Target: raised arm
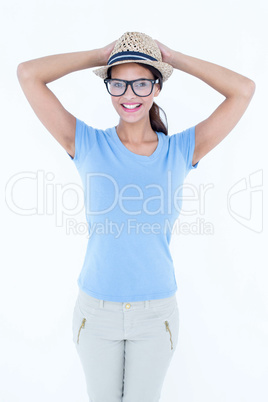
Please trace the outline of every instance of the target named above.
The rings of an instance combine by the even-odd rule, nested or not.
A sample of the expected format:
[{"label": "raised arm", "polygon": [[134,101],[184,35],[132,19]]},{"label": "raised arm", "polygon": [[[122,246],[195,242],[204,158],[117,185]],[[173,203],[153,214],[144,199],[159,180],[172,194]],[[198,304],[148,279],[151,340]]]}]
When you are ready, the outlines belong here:
[{"label": "raised arm", "polygon": [[55,95],[47,86],[48,83],[58,79],[63,76],[75,71],[105,65],[114,46],[115,41],[110,44],[102,48],[93,50],[51,55],[23,62],[18,65],[17,70],[18,79],[22,89],[27,99],[38,118],[47,129],[71,156],[74,157],[75,151],[75,138],[76,118],[66,110]]},{"label": "raised arm", "polygon": [[174,51],[156,40],[162,55],[163,61],[169,63],[175,68],[197,77],[225,96],[226,98],[208,118],[196,125],[195,132],[195,148],[192,163],[192,165],[196,164],[199,160],[217,145],[227,136],[236,125],[246,110],[250,102],[255,91],[255,83],[250,79],[235,72],[221,66]]}]

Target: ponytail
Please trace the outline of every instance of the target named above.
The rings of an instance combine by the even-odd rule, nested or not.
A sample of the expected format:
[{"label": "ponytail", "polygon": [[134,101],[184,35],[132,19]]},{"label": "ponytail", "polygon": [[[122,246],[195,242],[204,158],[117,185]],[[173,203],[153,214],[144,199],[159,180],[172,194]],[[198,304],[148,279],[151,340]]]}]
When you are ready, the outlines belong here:
[{"label": "ponytail", "polygon": [[167,125],[165,125],[160,116],[160,111],[164,114],[166,122],[167,122],[166,114],[165,113],[162,108],[160,108],[154,101],[153,104],[149,112],[149,114],[151,126],[153,130],[158,132],[162,132],[166,135],[168,135],[168,129]]},{"label": "ponytail", "polygon": [[[163,109],[160,107],[154,102],[153,102],[152,106],[149,112],[149,116],[152,129],[155,131],[162,132],[166,135],[168,135],[168,129],[167,118],[165,113]],[[152,66],[147,64],[139,63],[140,64],[145,68],[149,69],[154,76],[155,79],[159,79],[160,89],[161,91],[163,84],[163,78],[161,72]],[[166,124],[165,124],[160,115],[160,112],[162,112],[164,116]]]}]

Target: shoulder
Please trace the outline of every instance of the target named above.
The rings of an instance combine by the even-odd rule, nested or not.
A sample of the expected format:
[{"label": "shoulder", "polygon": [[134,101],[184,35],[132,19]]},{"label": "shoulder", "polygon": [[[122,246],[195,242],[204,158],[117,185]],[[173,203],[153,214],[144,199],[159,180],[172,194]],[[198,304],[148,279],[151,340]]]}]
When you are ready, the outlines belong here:
[{"label": "shoulder", "polygon": [[177,132],[171,135],[170,136],[170,137],[172,141],[183,140],[191,135],[195,130],[195,126],[193,126],[182,130],[182,131]]},{"label": "shoulder", "polygon": [[99,135],[110,135],[113,129],[113,127],[105,128],[107,129],[99,128],[98,128],[89,124],[85,121],[81,119],[77,118],[76,117],[76,121],[77,129],[84,130],[87,132],[95,133]]},{"label": "shoulder", "polygon": [[86,141],[90,140],[95,142],[97,139],[100,143],[102,139],[106,139],[106,140],[112,137],[113,133],[113,127],[107,128],[106,129],[100,128],[95,127],[89,124],[85,121],[77,118],[76,121],[76,135],[78,138],[80,137],[82,141]]}]

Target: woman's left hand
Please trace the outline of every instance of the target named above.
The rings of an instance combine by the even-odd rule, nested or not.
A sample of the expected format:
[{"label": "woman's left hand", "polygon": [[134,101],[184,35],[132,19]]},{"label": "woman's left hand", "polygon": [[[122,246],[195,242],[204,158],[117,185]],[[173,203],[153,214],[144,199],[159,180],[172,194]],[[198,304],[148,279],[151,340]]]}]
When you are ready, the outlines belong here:
[{"label": "woman's left hand", "polygon": [[165,45],[158,41],[159,40],[154,39],[158,46],[161,52],[162,57],[162,61],[167,63],[171,65],[172,65],[172,63],[174,51]]}]

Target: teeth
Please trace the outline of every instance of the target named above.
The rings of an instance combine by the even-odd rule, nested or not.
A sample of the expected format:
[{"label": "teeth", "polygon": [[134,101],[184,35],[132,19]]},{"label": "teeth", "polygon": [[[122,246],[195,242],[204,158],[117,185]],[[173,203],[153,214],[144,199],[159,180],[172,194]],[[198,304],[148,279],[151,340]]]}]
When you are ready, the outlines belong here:
[{"label": "teeth", "polygon": [[124,107],[129,109],[133,109],[138,107],[141,105],[139,104],[135,104],[129,105],[123,104]]}]

